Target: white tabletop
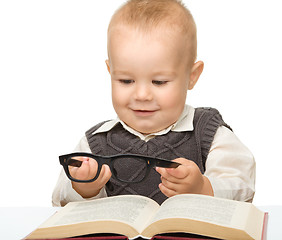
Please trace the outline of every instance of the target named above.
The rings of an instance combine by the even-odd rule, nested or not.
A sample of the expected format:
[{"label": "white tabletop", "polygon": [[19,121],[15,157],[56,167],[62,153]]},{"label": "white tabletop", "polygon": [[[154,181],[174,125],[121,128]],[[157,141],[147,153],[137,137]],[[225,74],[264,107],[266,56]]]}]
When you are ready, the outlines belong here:
[{"label": "white tabletop", "polygon": [[30,233],[34,230],[50,216],[56,212],[58,208],[46,207],[0,207],[0,239],[7,240],[19,240],[24,238]]},{"label": "white tabletop", "polygon": [[[0,238],[4,240],[19,240],[25,237],[34,230],[50,216],[56,212],[58,208],[46,207],[0,207]],[[261,206],[260,209],[264,211],[269,213],[269,216],[267,228],[267,240],[282,240],[282,206]]]},{"label": "white tabletop", "polygon": [[259,206],[258,208],[265,212],[268,212],[267,232],[267,240],[282,240],[282,205],[280,206]]}]

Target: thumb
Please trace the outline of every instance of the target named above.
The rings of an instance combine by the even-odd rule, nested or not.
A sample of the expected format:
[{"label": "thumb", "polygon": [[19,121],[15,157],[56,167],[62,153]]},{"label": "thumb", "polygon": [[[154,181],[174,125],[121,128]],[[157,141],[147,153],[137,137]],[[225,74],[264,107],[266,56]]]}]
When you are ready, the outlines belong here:
[{"label": "thumb", "polygon": [[170,168],[166,169],[167,173],[172,176],[179,179],[185,178],[187,176],[189,167],[190,166],[192,161],[188,160],[184,158],[178,158],[173,161],[176,162],[181,163],[181,165],[176,168]]},{"label": "thumb", "polygon": [[105,164],[102,166],[102,168],[100,173],[101,179],[103,182],[106,182],[111,178],[112,174],[109,166]]}]

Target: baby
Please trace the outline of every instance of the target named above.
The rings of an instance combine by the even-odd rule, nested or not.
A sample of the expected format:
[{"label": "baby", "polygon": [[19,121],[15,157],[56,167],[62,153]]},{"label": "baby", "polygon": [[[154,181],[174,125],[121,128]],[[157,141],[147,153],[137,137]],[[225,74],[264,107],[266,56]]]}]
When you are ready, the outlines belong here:
[{"label": "baby", "polygon": [[[70,181],[62,170],[53,194],[53,206],[64,206],[67,202],[125,194],[138,194],[147,196],[161,203],[168,197],[184,193],[202,194],[244,201],[252,201],[254,195],[255,175],[255,162],[251,153],[238,139],[216,109],[210,108],[194,108],[186,104],[187,91],[193,89],[203,70],[204,65],[202,61],[196,61],[197,48],[196,27],[192,16],[184,4],[177,0],[129,0],[113,15],[108,30],[108,58],[106,64],[111,77],[112,95],[113,106],[117,114],[116,119],[101,123],[88,130],[74,151],[94,153],[101,155],[111,155],[123,153],[141,154],[153,157],[159,157],[182,163],[176,168],[160,168],[152,169],[144,182],[128,184],[122,183],[111,177],[112,173],[107,165],[103,165],[101,172],[97,180],[90,183],[80,183]],[[97,170],[97,164],[90,161],[85,161],[76,174],[86,177]]]}]

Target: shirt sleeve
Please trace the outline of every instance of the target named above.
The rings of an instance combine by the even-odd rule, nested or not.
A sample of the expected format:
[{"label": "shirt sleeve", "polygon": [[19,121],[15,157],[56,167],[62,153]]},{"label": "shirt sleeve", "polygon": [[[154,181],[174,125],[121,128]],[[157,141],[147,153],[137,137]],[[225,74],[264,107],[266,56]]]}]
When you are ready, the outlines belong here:
[{"label": "shirt sleeve", "polygon": [[[66,175],[63,169],[62,169],[53,192],[52,197],[52,204],[57,207],[66,205],[68,202],[79,201],[89,200],[98,198],[107,197],[105,189],[103,187],[97,196],[90,198],[84,198],[73,189],[72,186],[71,182]],[[91,153],[86,137],[83,137],[75,149],[74,152],[86,152]]]},{"label": "shirt sleeve", "polygon": [[252,202],[255,191],[255,175],[256,167],[254,157],[247,147],[243,145],[241,141],[237,137],[231,130],[221,125],[218,129],[214,137],[206,162],[206,170],[204,175],[208,178],[213,188],[214,196],[224,198],[242,201]]}]

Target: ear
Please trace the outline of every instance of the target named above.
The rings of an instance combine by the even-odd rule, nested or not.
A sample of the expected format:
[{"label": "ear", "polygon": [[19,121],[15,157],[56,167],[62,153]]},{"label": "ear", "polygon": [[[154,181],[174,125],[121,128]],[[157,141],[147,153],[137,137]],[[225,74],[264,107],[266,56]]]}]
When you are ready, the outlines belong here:
[{"label": "ear", "polygon": [[108,71],[111,75],[110,68],[109,61],[108,58],[105,62],[107,66]]},{"label": "ear", "polygon": [[204,63],[201,61],[199,61],[195,63],[194,64],[191,70],[189,83],[188,86],[188,90],[192,90],[197,82],[202,72],[204,67]]}]

